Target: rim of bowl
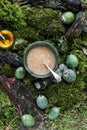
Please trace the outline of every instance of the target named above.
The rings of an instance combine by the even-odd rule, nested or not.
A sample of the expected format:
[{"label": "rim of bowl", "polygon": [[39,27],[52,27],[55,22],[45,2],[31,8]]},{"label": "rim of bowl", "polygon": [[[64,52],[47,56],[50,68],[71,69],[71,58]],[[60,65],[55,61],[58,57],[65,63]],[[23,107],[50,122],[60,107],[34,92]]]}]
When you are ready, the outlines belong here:
[{"label": "rim of bowl", "polygon": [[55,64],[54,68],[53,69],[55,72],[57,65],[57,59],[59,55],[59,54],[56,48],[51,44],[47,42],[43,41],[36,41],[38,42],[34,42],[27,47],[24,51],[24,57],[23,58],[24,66],[27,71],[28,72],[33,76],[37,78],[46,78],[52,75],[51,74],[50,72],[49,72],[45,74],[42,75],[35,73],[30,69],[29,68],[27,65],[26,58],[27,60],[27,55],[31,49],[36,47],[39,46],[43,46],[47,47],[52,50],[55,56],[56,61]]}]

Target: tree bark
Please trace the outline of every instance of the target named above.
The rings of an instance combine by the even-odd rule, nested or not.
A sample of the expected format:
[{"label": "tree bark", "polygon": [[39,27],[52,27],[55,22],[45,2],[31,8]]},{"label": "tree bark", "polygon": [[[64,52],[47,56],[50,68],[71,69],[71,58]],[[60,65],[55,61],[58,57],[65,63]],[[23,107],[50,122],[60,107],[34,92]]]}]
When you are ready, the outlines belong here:
[{"label": "tree bark", "polygon": [[[22,115],[30,113],[28,114],[30,114],[34,116],[35,118],[36,123],[35,123],[34,127],[31,128],[31,130],[40,130],[40,126],[41,127],[44,129],[46,125],[45,126],[44,119],[44,112],[37,107],[35,101],[34,97],[32,95],[25,84],[19,80],[18,80],[14,78],[8,78],[5,76],[0,75],[0,81],[2,84],[8,95],[10,99],[14,105],[17,111],[20,118],[21,118]],[[26,130],[29,129],[23,126],[22,122],[20,122],[20,130]],[[47,130],[47,128],[45,129]]]},{"label": "tree bark", "polygon": [[6,51],[2,49],[0,49],[0,61],[4,63],[8,63],[9,64],[16,67],[23,66],[23,59],[17,55],[10,52]]},{"label": "tree bark", "polygon": [[79,37],[83,31],[83,30],[86,26],[87,24],[87,20],[86,13],[83,11],[79,11],[81,12],[77,13],[76,18],[74,22],[67,30],[65,34],[66,38],[69,40],[73,39],[75,37]]},{"label": "tree bark", "polygon": [[[82,10],[82,4],[80,0],[27,0],[30,5],[35,6],[42,5],[40,6],[48,7],[54,9],[67,10],[73,11],[74,12],[78,12]],[[25,0],[21,0],[24,1],[25,3]]]}]

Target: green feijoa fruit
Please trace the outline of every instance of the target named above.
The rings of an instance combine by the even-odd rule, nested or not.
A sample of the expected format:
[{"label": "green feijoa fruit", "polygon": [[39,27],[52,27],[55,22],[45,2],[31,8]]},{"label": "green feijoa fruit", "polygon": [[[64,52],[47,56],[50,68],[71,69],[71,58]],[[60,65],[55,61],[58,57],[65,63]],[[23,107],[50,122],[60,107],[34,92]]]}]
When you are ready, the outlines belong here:
[{"label": "green feijoa fruit", "polygon": [[68,55],[68,57],[66,59],[66,65],[71,68],[76,68],[77,67],[79,62],[77,56],[73,54],[72,54]]},{"label": "green feijoa fruit", "polygon": [[51,109],[48,115],[49,119],[53,120],[54,119],[58,117],[60,112],[60,109],[58,107],[55,107],[51,108]]},{"label": "green feijoa fruit", "polygon": [[68,12],[63,13],[61,17],[62,22],[65,24],[70,24],[75,20],[75,16],[73,12],[67,11]]},{"label": "green feijoa fruit", "polygon": [[25,71],[23,67],[18,67],[15,72],[15,77],[18,79],[23,79],[25,76]]},{"label": "green feijoa fruit", "polygon": [[39,108],[41,109],[45,109],[47,107],[48,103],[48,102],[47,98],[43,95],[39,95],[36,99],[36,103]]},{"label": "green feijoa fruit", "polygon": [[35,120],[33,116],[29,114],[26,114],[21,117],[21,118],[24,125],[25,126],[29,127],[34,126],[35,122]]},{"label": "green feijoa fruit", "polygon": [[76,79],[76,75],[75,71],[72,70],[72,69],[68,69],[64,71],[63,74],[63,79],[68,82],[71,83],[75,81]]}]

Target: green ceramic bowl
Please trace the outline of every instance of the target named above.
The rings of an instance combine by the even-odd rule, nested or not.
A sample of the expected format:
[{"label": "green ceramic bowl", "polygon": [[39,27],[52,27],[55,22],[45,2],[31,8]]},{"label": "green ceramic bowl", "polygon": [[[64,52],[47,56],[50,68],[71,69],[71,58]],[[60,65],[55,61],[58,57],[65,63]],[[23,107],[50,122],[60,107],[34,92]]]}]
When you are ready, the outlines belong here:
[{"label": "green ceramic bowl", "polygon": [[51,73],[49,72],[45,74],[42,75],[34,73],[32,70],[30,70],[27,64],[27,56],[30,50],[38,46],[43,46],[48,48],[52,50],[55,56],[56,61],[55,64],[54,68],[52,69],[55,71],[57,67],[57,63],[58,59],[57,61],[59,55],[57,49],[52,45],[44,41],[38,41],[36,42],[35,42],[31,44],[26,48],[24,52],[24,56],[23,60],[24,62],[24,66],[27,71],[28,72],[33,76],[37,78],[45,78],[51,76]]}]

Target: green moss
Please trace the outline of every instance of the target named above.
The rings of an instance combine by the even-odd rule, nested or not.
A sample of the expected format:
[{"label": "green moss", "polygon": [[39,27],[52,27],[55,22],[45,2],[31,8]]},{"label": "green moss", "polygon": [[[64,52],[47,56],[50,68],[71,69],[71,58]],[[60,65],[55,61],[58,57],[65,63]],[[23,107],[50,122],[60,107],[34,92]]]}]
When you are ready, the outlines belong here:
[{"label": "green moss", "polygon": [[21,34],[20,31],[20,30],[15,31],[13,32],[15,36],[15,39],[18,38],[22,37],[27,40],[29,41],[28,44],[32,42],[37,41],[42,39],[40,35],[34,28],[29,26],[30,27],[27,27],[22,30],[21,29]]},{"label": "green moss", "polygon": [[46,38],[52,37],[53,38],[55,36],[60,34],[60,35],[64,33],[65,32],[62,22],[60,21],[61,13],[60,11],[55,11],[51,9],[48,9],[40,7],[38,8],[31,8],[27,9],[26,14],[26,15],[30,16],[28,17],[27,18],[28,25],[33,27],[37,32],[38,33],[43,37],[44,36]]},{"label": "green moss", "polygon": [[2,28],[8,29],[12,31],[16,29],[23,29],[26,25],[26,23],[24,19],[25,19],[21,9],[20,5],[15,3],[13,4],[7,0],[3,0],[1,1],[0,2],[0,13],[1,11],[0,16],[0,20],[2,24],[0,24],[4,27]]},{"label": "green moss", "polygon": [[55,106],[61,107],[61,111],[64,111],[72,107],[74,107],[72,106],[84,99],[84,95],[82,91],[83,89],[84,87],[85,89],[85,84],[83,80],[80,75],[76,76],[78,77],[76,81],[75,82],[70,84],[71,83],[67,83],[63,81],[61,83],[52,85],[45,91],[45,95],[46,95],[49,101],[49,104],[48,109],[51,107],[57,105]]},{"label": "green moss", "polygon": [[1,64],[0,62],[0,74],[4,74],[8,77],[14,77],[14,74],[15,70],[11,65],[7,64]]},{"label": "green moss", "polygon": [[12,127],[16,129],[14,130],[17,130],[18,124],[17,125],[18,120],[18,116],[14,107],[10,101],[6,93],[3,89],[1,85],[0,86],[0,129],[3,130],[7,128],[8,127],[10,129],[12,129]]},{"label": "green moss", "polygon": [[[24,6],[26,7],[20,6],[20,2],[16,3],[13,3],[13,4],[7,0],[4,1],[4,0],[0,2],[0,16],[2,23],[1,25],[6,27],[5,28],[10,30],[15,34],[15,38],[22,37],[31,40],[35,41],[33,40],[53,39],[55,40],[57,36],[60,36],[65,33],[65,30],[63,25],[60,19],[61,15],[61,12],[59,11],[51,10],[53,9],[48,9],[40,7],[36,8],[27,6],[28,5]],[[4,11],[3,9],[4,7]]]},{"label": "green moss", "polygon": [[50,126],[49,130],[58,130],[56,129],[63,130],[86,130],[87,128],[87,107],[86,102],[81,102],[73,106],[73,108],[71,108],[63,113],[64,114],[60,114],[57,119],[53,121],[49,121],[48,126]]},{"label": "green moss", "polygon": [[86,35],[87,36],[86,34],[85,37],[84,36],[80,38],[82,39],[75,39],[74,43],[72,45],[72,49],[71,53],[76,55],[77,56],[79,60],[78,73],[81,73],[82,72],[84,76],[85,74],[85,73],[87,70],[87,64],[86,66],[87,60],[86,55],[84,53],[82,49],[82,47],[86,46],[84,47],[86,47],[87,43],[86,41],[87,41]]}]

